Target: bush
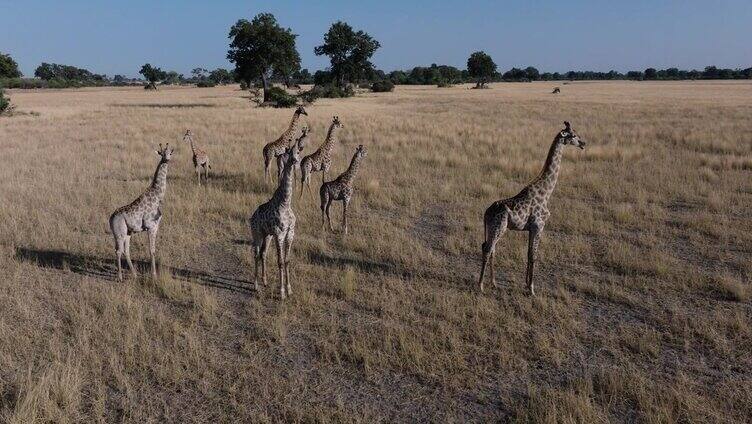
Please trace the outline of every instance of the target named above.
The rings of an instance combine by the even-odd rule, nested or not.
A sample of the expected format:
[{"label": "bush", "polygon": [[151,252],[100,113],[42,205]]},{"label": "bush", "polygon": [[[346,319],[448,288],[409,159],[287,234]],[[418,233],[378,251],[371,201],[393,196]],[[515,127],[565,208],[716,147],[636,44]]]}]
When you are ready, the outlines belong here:
[{"label": "bush", "polygon": [[297,97],[288,93],[283,88],[277,87],[271,87],[269,90],[269,100],[274,103],[274,107],[285,108],[293,107],[297,105]]},{"label": "bush", "polygon": [[4,92],[2,88],[0,88],[0,114],[4,113],[5,111],[10,109],[11,105],[10,104],[10,99],[6,97],[5,98]]},{"label": "bush", "polygon": [[300,98],[307,102],[312,103],[319,98],[344,98],[353,96],[355,93],[350,85],[343,89],[332,84],[328,85],[316,85],[311,89],[299,95]]},{"label": "bush", "polygon": [[148,83],[144,85],[144,89],[147,90],[157,90],[156,84],[152,82],[153,83]]},{"label": "bush", "polygon": [[378,81],[373,83],[371,87],[372,91],[375,92],[392,92],[394,89],[394,84],[389,80],[385,80],[381,81]]},{"label": "bush", "polygon": [[358,88],[363,89],[370,89],[371,87],[371,83],[366,82],[364,83],[360,83],[358,86]]},{"label": "bush", "polygon": [[200,81],[195,85],[198,87],[202,88],[206,88],[215,87],[216,86],[215,82],[208,80],[203,80],[205,81]]},{"label": "bush", "polygon": [[447,81],[442,79],[438,81],[437,86],[439,88],[445,88],[452,87],[453,85]]},{"label": "bush", "polygon": [[244,91],[248,89],[248,84],[244,81],[240,81],[240,89]]}]

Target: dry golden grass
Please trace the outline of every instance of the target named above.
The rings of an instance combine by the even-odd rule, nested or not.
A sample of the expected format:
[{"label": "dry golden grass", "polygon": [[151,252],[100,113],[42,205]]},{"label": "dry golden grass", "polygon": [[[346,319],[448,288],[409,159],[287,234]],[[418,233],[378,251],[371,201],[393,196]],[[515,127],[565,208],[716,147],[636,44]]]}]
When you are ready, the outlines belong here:
[{"label": "dry golden grass", "polygon": [[[680,422],[749,422],[752,418],[752,260],[752,86],[748,83],[613,83],[565,84],[560,95],[550,95],[552,84],[495,84],[492,90],[401,86],[394,92],[318,102],[307,109],[316,144],[322,140],[332,115],[339,115],[345,126],[333,169],[341,173],[358,143],[370,148],[357,182],[348,236],[321,233],[318,203],[307,197],[293,202],[298,221],[292,268],[293,297],[285,303],[277,299],[276,259],[270,254],[270,285],[254,294],[247,218],[272,190],[263,183],[261,147],[285,129],[292,111],[254,108],[236,87],[178,88],[149,92],[136,88],[9,92],[19,114],[0,118],[0,276],[0,422],[97,422],[377,421]],[[497,251],[500,287],[482,296],[477,289],[483,211],[491,201],[514,194],[539,171],[550,142],[566,118],[589,144],[585,151],[567,150],[543,241],[537,275],[538,297],[527,297],[523,282],[526,237],[508,232]],[[108,214],[144,191],[156,165],[155,144],[176,144],[158,243],[161,278],[115,281],[113,241],[107,230]],[[187,127],[212,159],[214,176],[206,187],[196,186],[188,146],[179,143]],[[132,253],[144,271],[148,260],[146,236],[135,236]]]}]

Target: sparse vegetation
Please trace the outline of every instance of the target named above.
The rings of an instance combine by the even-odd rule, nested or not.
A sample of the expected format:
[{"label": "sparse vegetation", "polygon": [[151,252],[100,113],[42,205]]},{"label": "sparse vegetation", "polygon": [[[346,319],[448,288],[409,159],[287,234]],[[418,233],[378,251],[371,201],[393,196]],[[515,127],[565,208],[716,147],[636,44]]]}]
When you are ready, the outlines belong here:
[{"label": "sparse vegetation", "polygon": [[[2,120],[0,134],[5,162],[0,171],[0,422],[500,422],[747,422],[752,415],[750,291],[752,231],[752,144],[752,86],[744,81],[620,83],[562,84],[563,95],[551,98],[552,83],[508,84],[496,91],[397,86],[392,94],[321,100],[307,111],[312,134],[322,141],[334,114],[345,123],[332,167],[334,175],[344,170],[356,145],[367,145],[370,155],[357,179],[348,235],[321,233],[318,199],[294,199],[297,226],[291,266],[294,295],[286,304],[279,301],[274,253],[269,255],[269,283],[258,293],[252,291],[252,265],[247,222],[250,212],[271,195],[257,162],[262,146],[289,125],[291,110],[249,107],[235,87],[174,87],[149,94],[137,87],[11,92],[16,110],[43,114]],[[584,151],[567,150],[541,247],[535,299],[525,295],[525,237],[509,232],[496,253],[499,286],[480,296],[477,289],[483,211],[493,200],[513,194],[539,172],[546,149],[566,118],[589,144]],[[173,157],[158,244],[160,278],[115,282],[114,251],[105,221],[112,209],[140,193],[153,174],[156,142],[177,139],[188,127],[195,130],[216,163],[216,175],[203,187],[196,186],[189,147],[178,144]],[[138,268],[148,272],[148,241],[134,236],[132,254]]]}]

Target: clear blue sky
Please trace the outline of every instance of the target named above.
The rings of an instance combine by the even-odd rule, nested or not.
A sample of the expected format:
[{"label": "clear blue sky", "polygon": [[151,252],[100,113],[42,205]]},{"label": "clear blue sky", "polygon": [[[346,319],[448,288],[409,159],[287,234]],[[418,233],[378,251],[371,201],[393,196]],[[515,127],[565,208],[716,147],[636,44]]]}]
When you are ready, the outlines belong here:
[{"label": "clear blue sky", "polygon": [[226,58],[228,28],[239,18],[250,18],[260,12],[272,12],[283,25],[299,35],[297,44],[304,66],[312,71],[327,67],[327,59],[312,54],[331,22],[341,19],[369,33],[382,43],[374,59],[376,66],[387,71],[434,63],[464,67],[471,51],[483,50],[492,55],[501,70],[531,65],[543,71],[594,70],[598,71],[643,69],[650,66],[658,67],[701,68],[710,64],[731,68],[752,66],[752,0],[653,0],[610,1],[606,0],[428,1],[384,0],[371,2],[335,1],[137,0],[133,1],[35,0],[0,0],[0,51],[13,55],[25,75],[31,75],[41,61],[74,65],[99,73],[136,76],[141,64],[148,62],[166,69],[188,74],[193,67],[231,67]]}]

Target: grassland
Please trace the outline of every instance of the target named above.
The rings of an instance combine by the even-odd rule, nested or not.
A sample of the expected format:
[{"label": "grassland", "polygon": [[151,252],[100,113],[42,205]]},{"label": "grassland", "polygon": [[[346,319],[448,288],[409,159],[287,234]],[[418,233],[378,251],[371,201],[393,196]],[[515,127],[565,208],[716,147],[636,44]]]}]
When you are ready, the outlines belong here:
[{"label": "grassland", "polygon": [[[321,142],[333,114],[345,123],[333,168],[341,173],[359,143],[369,148],[351,210],[350,235],[322,233],[317,202],[307,197],[293,204],[299,220],[292,263],[293,298],[279,302],[274,255],[270,254],[270,285],[257,294],[252,289],[252,262],[246,218],[273,190],[263,183],[261,147],[285,129],[292,111],[252,108],[246,94],[233,87],[164,89],[151,93],[137,88],[24,91],[9,91],[17,113],[0,121],[0,422],[95,422],[433,421],[612,422],[750,422],[752,408],[752,83],[643,83],[617,82],[564,84],[560,95],[550,95],[552,84],[495,84],[492,89],[398,87],[396,92],[317,102],[307,109],[316,144]],[[514,194],[540,170],[549,144],[566,118],[588,143],[587,150],[567,149],[541,248],[535,299],[524,288],[525,235],[508,232],[497,249],[498,287],[483,295],[477,291],[483,209],[494,200]],[[113,242],[106,225],[110,212],[141,194],[156,168],[155,146],[162,141],[178,145],[170,169],[158,250],[161,278],[115,281]],[[179,142],[186,127],[212,159],[214,176],[206,187],[196,186],[188,146]],[[136,235],[131,250],[143,272],[148,269],[147,239]]]}]

